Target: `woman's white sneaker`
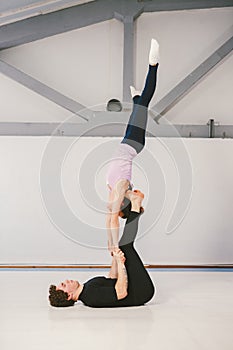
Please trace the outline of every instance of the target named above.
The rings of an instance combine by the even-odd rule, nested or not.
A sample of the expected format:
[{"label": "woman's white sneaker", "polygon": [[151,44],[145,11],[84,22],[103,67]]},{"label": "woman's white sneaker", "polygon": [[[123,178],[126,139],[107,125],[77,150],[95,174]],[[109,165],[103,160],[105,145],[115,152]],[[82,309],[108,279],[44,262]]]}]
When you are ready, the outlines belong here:
[{"label": "woman's white sneaker", "polygon": [[151,39],[151,44],[149,56],[149,64],[152,65],[156,65],[159,61],[159,45],[156,39]]},{"label": "woman's white sneaker", "polygon": [[133,86],[130,86],[130,89],[132,98],[134,98],[136,96],[140,96],[141,92],[136,90]]}]

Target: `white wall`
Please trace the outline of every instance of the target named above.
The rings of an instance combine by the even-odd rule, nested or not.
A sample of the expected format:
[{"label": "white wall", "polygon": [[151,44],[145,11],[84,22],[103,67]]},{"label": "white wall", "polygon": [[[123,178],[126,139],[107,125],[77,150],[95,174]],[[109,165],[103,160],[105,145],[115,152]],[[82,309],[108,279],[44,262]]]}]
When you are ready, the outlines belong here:
[{"label": "white wall", "polygon": [[[110,138],[56,138],[52,140],[46,137],[1,137],[0,142],[0,156],[1,172],[0,191],[1,195],[0,208],[1,215],[0,226],[0,264],[28,263],[33,264],[100,264],[111,263],[106,249],[105,210],[107,195],[104,176],[106,163],[119,140]],[[176,264],[233,263],[232,240],[233,223],[232,218],[232,205],[233,191],[232,187],[233,169],[232,155],[233,147],[233,140],[185,139],[148,139],[145,150],[136,158],[133,170],[133,182],[136,188],[142,189],[146,195],[144,203],[146,213],[141,217],[138,240],[136,245],[145,263],[158,264]],[[179,176],[185,167],[188,171],[191,165],[190,183],[191,201],[182,221],[174,231],[167,235],[167,227],[179,193],[185,184],[179,182]],[[173,160],[180,143],[190,160],[189,164],[185,158],[181,170],[179,163]],[[60,171],[54,171],[57,159],[63,147],[67,152],[62,161]],[[63,198],[58,197],[58,189],[54,184],[59,181],[59,189],[63,191]],[[44,190],[48,184],[48,191]]]},{"label": "white wall", "polygon": [[[54,138],[50,154],[48,151],[51,139],[46,137],[0,137],[0,263],[60,264],[65,263],[109,263],[109,258],[105,246],[104,211],[107,194],[104,182],[105,162],[113,150],[117,140],[109,138]],[[138,158],[134,170],[134,184],[146,193],[145,205],[146,211],[140,222],[140,236],[137,245],[146,263],[201,263],[232,263],[232,191],[233,166],[232,162],[233,140],[183,139],[148,139],[146,149]],[[122,93],[123,55],[123,28],[120,22],[112,20],[24,45],[1,52],[1,58],[64,94],[96,110],[105,109],[106,102],[113,97],[121,99]],[[152,105],[162,97],[232,35],[232,22],[233,8],[220,9],[148,13],[138,17],[136,29],[136,88],[141,88],[145,77],[150,38],[154,36],[159,40],[161,47],[161,59],[156,96],[152,101]],[[233,59],[231,54],[226,59],[170,111],[165,117],[175,123],[188,124],[204,124],[213,117],[223,124],[232,124],[233,101],[230,94],[232,90],[231,78]],[[0,121],[19,121],[38,122],[63,121],[70,117],[69,112],[0,74]],[[178,194],[182,193],[184,201],[177,213],[181,216],[186,195],[193,188],[189,208],[180,224],[169,236],[166,231]],[[62,187],[69,210],[60,206],[63,201],[58,198],[55,186],[59,172],[49,166],[55,166],[56,157],[62,149],[67,151],[62,170]],[[47,190],[42,189],[42,195],[48,195],[52,205],[48,216],[48,203],[43,205],[41,190],[42,184],[50,186]],[[184,168],[178,151],[180,146],[183,151],[187,149]],[[190,178],[190,168],[186,162],[190,156],[192,174]],[[40,172],[45,169],[44,182],[41,182]],[[173,148],[179,158],[173,159]],[[58,226],[63,224],[63,234]],[[77,178],[80,170],[82,178]],[[157,161],[151,160],[153,154]],[[180,184],[178,175],[182,175]],[[185,179],[185,169],[188,175]]]}]

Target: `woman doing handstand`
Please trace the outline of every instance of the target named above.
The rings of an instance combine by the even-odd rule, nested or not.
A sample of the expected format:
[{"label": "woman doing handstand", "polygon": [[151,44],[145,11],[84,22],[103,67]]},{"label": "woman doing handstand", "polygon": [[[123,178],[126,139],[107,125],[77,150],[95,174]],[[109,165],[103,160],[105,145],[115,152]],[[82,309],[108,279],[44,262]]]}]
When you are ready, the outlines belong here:
[{"label": "woman doing handstand", "polygon": [[131,175],[132,173],[132,162],[135,156],[141,152],[145,144],[145,137],[148,115],[148,107],[155,91],[156,85],[159,54],[159,43],[154,39],[152,38],[149,56],[149,69],[147,75],[145,86],[141,94],[132,87],[131,88],[131,93],[133,100],[133,110],[130,116],[125,135],[118,148],[110,164],[107,175],[107,185],[109,190],[108,209],[106,224],[108,235],[108,247],[111,254],[118,249],[119,231],[119,216],[122,217],[121,210],[127,199],[131,201],[136,197],[140,196],[142,198],[144,197],[143,193],[137,190],[132,191]]}]

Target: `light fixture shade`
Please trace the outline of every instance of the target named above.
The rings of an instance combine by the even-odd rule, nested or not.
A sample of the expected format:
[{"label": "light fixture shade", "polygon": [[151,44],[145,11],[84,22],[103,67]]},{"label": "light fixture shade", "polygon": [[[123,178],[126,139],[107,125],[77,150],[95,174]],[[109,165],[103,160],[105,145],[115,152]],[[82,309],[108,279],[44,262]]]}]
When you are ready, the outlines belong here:
[{"label": "light fixture shade", "polygon": [[119,112],[122,110],[122,106],[121,102],[117,99],[112,99],[108,101],[107,105],[107,109],[108,111]]}]

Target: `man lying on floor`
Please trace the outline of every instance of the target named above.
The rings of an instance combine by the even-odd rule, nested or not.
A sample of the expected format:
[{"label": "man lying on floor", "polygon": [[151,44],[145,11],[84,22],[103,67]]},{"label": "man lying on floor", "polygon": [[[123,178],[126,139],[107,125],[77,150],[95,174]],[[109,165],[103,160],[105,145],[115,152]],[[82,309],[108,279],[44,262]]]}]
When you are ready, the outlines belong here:
[{"label": "man lying on floor", "polygon": [[51,305],[57,307],[62,307],[73,306],[76,301],[81,301],[84,305],[92,307],[117,307],[138,306],[147,303],[154,296],[154,285],[139,256],[134,247],[134,243],[138,229],[138,224],[141,213],[141,204],[142,198],[141,197],[129,203],[130,209],[127,214],[127,219],[122,237],[119,243],[119,248],[113,252],[111,269],[108,278],[101,276],[95,277],[82,284],[77,281],[67,280],[61,283],[57,286],[51,285],[49,291],[49,300]]}]

